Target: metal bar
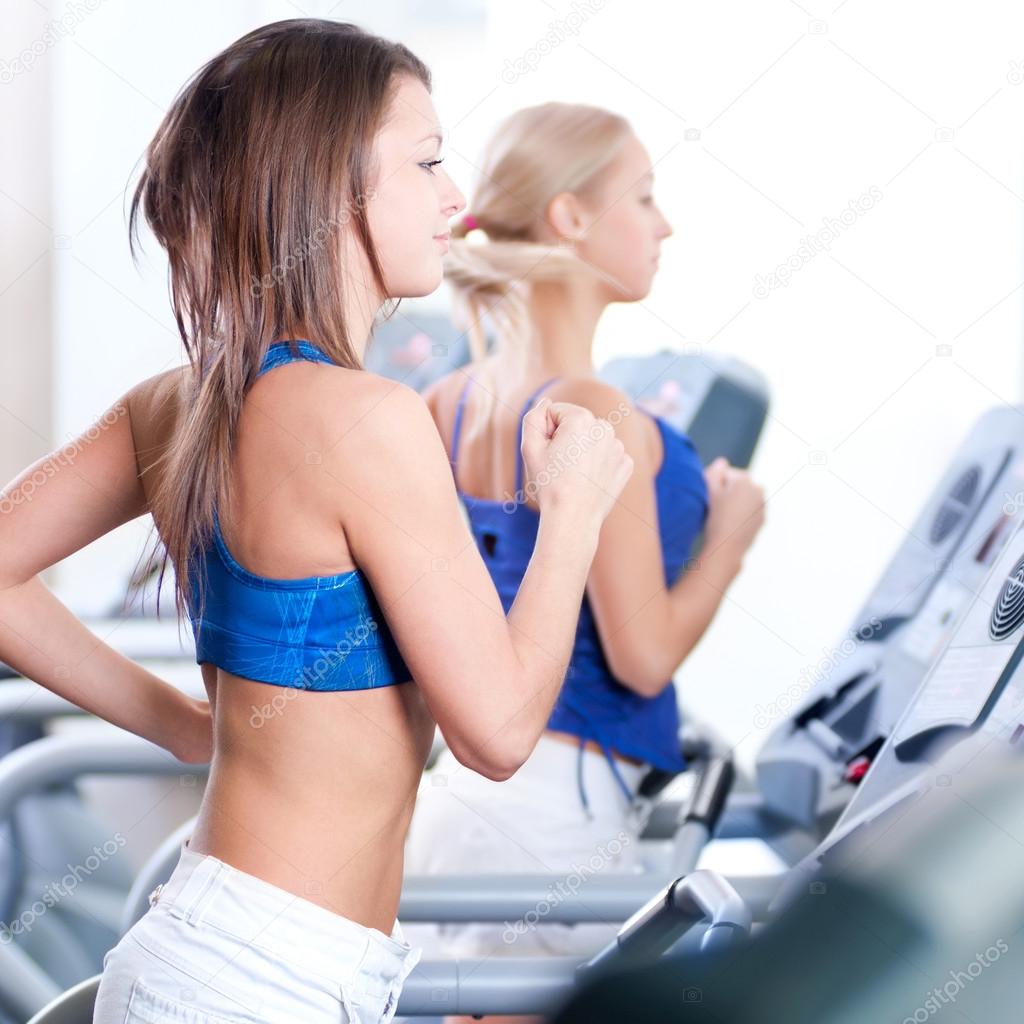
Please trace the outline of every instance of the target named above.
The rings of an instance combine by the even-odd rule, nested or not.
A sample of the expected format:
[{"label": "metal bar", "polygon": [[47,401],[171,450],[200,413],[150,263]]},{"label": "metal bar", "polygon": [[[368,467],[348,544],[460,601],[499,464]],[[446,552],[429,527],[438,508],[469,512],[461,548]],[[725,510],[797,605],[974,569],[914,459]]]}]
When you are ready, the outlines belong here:
[{"label": "metal bar", "polygon": [[58,735],[45,737],[18,748],[0,759],[0,820],[5,819],[20,799],[49,785],[91,774],[120,775],[154,774],[159,775],[206,775],[210,766],[182,763],[161,747],[137,736],[112,729],[110,733],[99,736]]}]

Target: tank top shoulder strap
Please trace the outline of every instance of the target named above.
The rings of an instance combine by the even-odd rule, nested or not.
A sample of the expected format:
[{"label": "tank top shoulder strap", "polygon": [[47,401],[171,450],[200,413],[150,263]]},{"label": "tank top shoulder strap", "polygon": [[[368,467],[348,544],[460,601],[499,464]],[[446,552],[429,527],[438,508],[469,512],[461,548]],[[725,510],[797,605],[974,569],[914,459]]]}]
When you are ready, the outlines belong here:
[{"label": "tank top shoulder strap", "polygon": [[[458,448],[461,432],[464,411],[468,393],[474,379],[467,375],[467,379],[460,394],[456,407],[451,444],[451,453],[449,459],[454,480],[456,477],[456,467]],[[456,480],[456,490],[458,490],[457,479]]]},{"label": "tank top shoulder strap", "polygon": [[[304,339],[298,339],[293,342],[283,341],[273,343],[269,348],[261,364],[257,377],[261,376],[273,368],[301,359],[312,361],[330,363],[334,362],[325,352],[313,343]],[[292,354],[292,343],[298,351],[298,355]]]},{"label": "tank top shoulder strap", "polygon": [[[321,349],[313,343],[304,339],[296,339],[293,343],[282,341],[272,343],[268,348],[257,374],[257,378],[275,367],[301,359],[319,362],[333,363],[332,359]],[[223,534],[221,528],[217,503],[215,501],[213,509],[213,533],[223,540]],[[294,355],[291,350],[292,343],[298,349],[298,356]]]},{"label": "tank top shoulder strap", "polygon": [[545,390],[560,378],[556,376],[545,382],[532,393],[525,403],[519,416],[517,435],[516,464],[516,472],[514,496],[517,502],[523,486],[523,462],[521,453],[522,447],[523,420],[537,398]]}]

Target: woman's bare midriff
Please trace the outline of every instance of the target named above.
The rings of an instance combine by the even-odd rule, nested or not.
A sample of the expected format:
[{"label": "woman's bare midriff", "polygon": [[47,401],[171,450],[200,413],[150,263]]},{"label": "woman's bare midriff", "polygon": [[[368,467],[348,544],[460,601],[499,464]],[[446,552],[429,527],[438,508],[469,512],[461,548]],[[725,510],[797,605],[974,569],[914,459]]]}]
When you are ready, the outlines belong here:
[{"label": "woman's bare midriff", "polygon": [[212,855],[234,867],[358,923],[390,935],[397,913],[402,881],[404,842],[435,726],[415,682],[359,691],[313,692],[255,682],[203,664],[204,679],[215,673],[215,754],[209,780],[189,849]]},{"label": "woman's bare midriff", "polygon": [[[580,745],[580,738],[570,733],[552,730],[546,730],[544,735],[552,739],[575,746]],[[622,754],[612,748],[611,753],[616,759],[632,765],[641,766],[645,763],[642,760]],[[603,753],[600,744],[593,740],[584,740],[583,746],[586,750]]]}]

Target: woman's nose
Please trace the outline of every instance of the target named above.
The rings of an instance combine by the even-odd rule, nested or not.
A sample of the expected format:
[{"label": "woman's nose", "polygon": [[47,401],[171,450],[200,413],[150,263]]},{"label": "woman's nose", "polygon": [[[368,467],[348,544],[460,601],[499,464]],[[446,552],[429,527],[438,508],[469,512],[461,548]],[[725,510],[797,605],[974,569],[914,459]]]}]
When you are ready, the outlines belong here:
[{"label": "woman's nose", "polygon": [[450,177],[448,177],[449,190],[445,197],[446,203],[445,209],[448,217],[452,217],[466,208],[467,202],[465,197],[454,183]]}]

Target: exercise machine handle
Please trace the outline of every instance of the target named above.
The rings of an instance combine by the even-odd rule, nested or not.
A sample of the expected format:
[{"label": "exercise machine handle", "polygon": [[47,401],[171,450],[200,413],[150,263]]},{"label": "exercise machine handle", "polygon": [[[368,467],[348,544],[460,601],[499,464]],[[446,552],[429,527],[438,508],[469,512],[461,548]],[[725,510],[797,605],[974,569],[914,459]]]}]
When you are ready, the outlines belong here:
[{"label": "exercise machine handle", "polygon": [[706,829],[709,835],[713,835],[723,812],[735,779],[735,767],[730,757],[719,757],[710,760],[700,774],[689,803],[682,817],[680,827],[689,823],[701,824]]},{"label": "exercise machine handle", "polygon": [[709,760],[699,775],[689,802],[679,816],[673,839],[672,874],[684,876],[696,868],[703,850],[713,835],[721,818],[735,779],[735,770],[731,758],[720,757]]},{"label": "exercise machine handle", "polygon": [[626,962],[646,961],[659,956],[670,948],[695,924],[707,919],[709,926],[702,941],[702,950],[720,949],[723,936],[727,934],[732,938],[749,934],[752,918],[750,910],[730,883],[714,871],[697,870],[672,882],[625,922],[614,940],[579,969],[588,971],[613,965],[618,967]]}]

